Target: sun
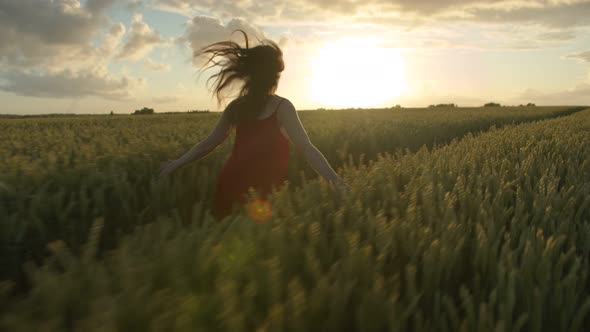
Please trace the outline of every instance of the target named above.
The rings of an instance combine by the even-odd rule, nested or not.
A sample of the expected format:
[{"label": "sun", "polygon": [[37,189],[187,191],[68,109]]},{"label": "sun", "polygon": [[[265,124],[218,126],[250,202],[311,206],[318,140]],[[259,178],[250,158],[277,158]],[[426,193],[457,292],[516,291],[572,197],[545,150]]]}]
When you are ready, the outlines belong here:
[{"label": "sun", "polygon": [[383,42],[376,37],[366,36],[350,37],[325,44],[311,60],[311,69],[310,96],[313,101],[325,107],[347,108],[352,107],[381,107],[390,102],[396,97],[404,93],[406,89],[406,84],[403,57],[398,49],[379,47]]}]

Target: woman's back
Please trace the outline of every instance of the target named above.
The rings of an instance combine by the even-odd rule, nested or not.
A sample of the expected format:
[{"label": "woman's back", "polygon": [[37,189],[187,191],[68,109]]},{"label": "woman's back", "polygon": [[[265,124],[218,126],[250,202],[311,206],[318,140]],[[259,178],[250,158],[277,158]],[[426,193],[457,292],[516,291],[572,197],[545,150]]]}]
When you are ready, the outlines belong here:
[{"label": "woman's back", "polygon": [[[217,186],[215,211],[218,217],[222,217],[230,213],[233,204],[246,202],[245,196],[248,192],[248,188],[253,187],[260,196],[264,197],[270,193],[273,187],[277,189],[281,187],[288,173],[289,148],[289,141],[281,131],[279,123],[277,110],[283,99],[279,97],[274,97],[282,100],[272,100],[269,104],[277,106],[271,109],[272,113],[269,116],[267,111],[263,110],[260,117],[241,121],[236,126],[236,133],[235,140],[231,155],[225,164],[220,174]],[[234,107],[239,108],[241,106],[238,102]]]}]

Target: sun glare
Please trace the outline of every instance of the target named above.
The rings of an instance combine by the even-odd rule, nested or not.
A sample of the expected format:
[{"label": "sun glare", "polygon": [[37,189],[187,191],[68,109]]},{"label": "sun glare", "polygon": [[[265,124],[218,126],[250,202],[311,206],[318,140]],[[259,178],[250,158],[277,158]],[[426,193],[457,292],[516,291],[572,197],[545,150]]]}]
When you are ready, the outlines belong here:
[{"label": "sun glare", "polygon": [[403,57],[397,49],[379,47],[380,39],[373,37],[352,37],[325,44],[312,60],[311,65],[312,76],[310,84],[310,96],[314,102],[318,103],[325,107],[381,107],[403,93],[406,89]]}]

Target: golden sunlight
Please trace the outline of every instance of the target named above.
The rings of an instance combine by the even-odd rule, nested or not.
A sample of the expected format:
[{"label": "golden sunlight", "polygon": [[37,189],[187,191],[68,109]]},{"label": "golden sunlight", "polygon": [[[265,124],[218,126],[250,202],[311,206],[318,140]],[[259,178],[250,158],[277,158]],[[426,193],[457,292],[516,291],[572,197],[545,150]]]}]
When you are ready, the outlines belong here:
[{"label": "golden sunlight", "polygon": [[327,107],[381,107],[403,93],[406,89],[406,83],[404,69],[404,59],[398,49],[378,47],[382,42],[374,37],[365,36],[361,37],[352,37],[325,44],[311,61],[311,69],[310,96],[313,101]]}]

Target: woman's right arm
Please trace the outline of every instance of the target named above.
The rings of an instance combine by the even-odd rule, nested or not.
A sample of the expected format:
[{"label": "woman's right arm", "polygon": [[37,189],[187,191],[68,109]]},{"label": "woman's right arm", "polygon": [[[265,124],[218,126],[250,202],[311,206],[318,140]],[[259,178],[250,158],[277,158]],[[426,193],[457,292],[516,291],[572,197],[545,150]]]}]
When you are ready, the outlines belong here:
[{"label": "woman's right arm", "polygon": [[308,136],[292,103],[286,98],[279,108],[279,120],[296,149],[303,153],[307,161],[317,173],[324,177],[330,184],[338,186],[338,187],[343,186],[347,187],[343,181],[332,168],[321,152],[313,145]]}]

